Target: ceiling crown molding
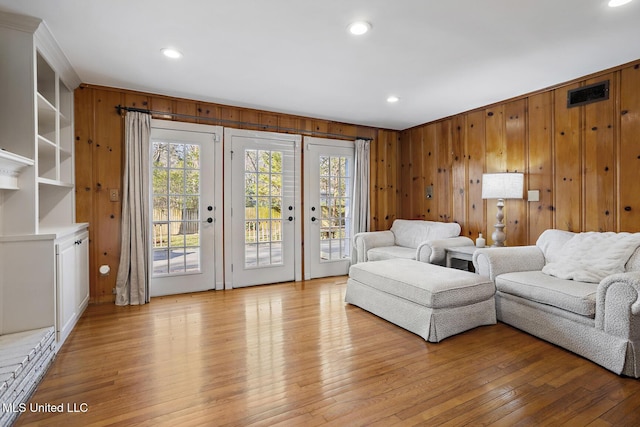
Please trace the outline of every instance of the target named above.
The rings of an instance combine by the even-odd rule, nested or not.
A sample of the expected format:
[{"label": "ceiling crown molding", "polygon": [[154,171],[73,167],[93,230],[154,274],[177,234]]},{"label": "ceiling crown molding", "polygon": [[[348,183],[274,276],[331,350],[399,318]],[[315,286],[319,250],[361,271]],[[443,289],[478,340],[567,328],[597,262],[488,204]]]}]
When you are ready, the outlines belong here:
[{"label": "ceiling crown molding", "polygon": [[0,11],[0,25],[5,27],[30,33],[34,33],[38,28],[43,21],[41,19],[23,15],[16,14],[8,12],[4,12]]}]

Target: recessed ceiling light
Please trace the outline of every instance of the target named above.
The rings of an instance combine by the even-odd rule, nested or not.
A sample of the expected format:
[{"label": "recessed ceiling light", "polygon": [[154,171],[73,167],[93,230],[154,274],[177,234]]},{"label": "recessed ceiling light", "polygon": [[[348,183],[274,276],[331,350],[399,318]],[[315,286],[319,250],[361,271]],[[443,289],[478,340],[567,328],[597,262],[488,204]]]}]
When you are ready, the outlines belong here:
[{"label": "recessed ceiling light", "polygon": [[387,97],[387,102],[390,103],[395,103],[399,101],[399,98],[396,96],[392,96],[394,95]]},{"label": "recessed ceiling light", "polygon": [[351,23],[348,28],[349,32],[354,35],[362,35],[368,32],[371,28],[371,24],[365,21],[358,21]]},{"label": "recessed ceiling light", "polygon": [[173,59],[177,59],[182,57],[182,53],[174,49],[169,48],[165,48],[160,51],[166,56]]},{"label": "recessed ceiling light", "polygon": [[609,7],[616,7],[621,6],[628,3],[632,1],[633,0],[610,0],[608,4]]}]

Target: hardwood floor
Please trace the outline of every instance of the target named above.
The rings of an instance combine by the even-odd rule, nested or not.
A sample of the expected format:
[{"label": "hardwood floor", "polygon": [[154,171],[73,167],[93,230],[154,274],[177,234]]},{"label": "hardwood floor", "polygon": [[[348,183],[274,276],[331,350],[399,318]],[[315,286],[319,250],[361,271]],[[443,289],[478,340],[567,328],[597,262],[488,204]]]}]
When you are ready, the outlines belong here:
[{"label": "hardwood floor", "polygon": [[[503,324],[481,327],[434,344],[358,308],[343,303],[346,278],[342,277],[301,282],[156,298],[146,306],[117,307],[110,304],[90,305],[15,425],[78,426],[157,426],[161,425],[270,426],[362,425],[373,426],[451,425],[555,425],[629,426],[640,424],[640,381],[618,376],[578,356]],[[30,412],[29,405],[63,405],[63,413]]]}]

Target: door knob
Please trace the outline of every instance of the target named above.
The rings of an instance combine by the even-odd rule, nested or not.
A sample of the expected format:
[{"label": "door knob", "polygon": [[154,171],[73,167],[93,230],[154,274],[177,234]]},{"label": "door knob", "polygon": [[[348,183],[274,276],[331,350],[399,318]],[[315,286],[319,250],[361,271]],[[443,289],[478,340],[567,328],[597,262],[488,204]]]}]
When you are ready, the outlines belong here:
[{"label": "door knob", "polygon": [[316,217],[311,217],[311,221],[314,222],[316,221]]},{"label": "door knob", "polygon": [[202,222],[211,223],[213,222],[213,218],[210,217],[208,218],[204,221]]},{"label": "door knob", "polygon": [[289,216],[288,219],[288,221],[293,221],[294,218],[291,216]]}]

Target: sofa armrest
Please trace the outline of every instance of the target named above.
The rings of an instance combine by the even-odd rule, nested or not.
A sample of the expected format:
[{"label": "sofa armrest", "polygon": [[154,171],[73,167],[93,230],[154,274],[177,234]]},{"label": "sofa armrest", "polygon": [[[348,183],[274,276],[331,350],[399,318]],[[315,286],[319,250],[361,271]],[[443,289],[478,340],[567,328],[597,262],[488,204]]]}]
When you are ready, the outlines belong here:
[{"label": "sofa armrest", "polygon": [[545,259],[541,250],[536,246],[517,246],[511,247],[482,248],[475,251],[473,255],[473,264],[476,271],[479,275],[488,276],[493,282],[498,275],[511,272],[526,271],[533,271],[542,270],[545,264]]},{"label": "sofa armrest", "polygon": [[640,271],[629,272],[611,275],[602,280],[598,286],[596,298],[596,327],[610,334],[634,341],[640,341]]},{"label": "sofa armrest", "polygon": [[359,262],[364,262],[368,260],[367,255],[368,250],[376,247],[395,246],[395,237],[393,232],[387,230],[385,231],[362,232],[356,234],[353,239],[353,248],[351,264],[355,264]]},{"label": "sofa armrest", "polygon": [[423,262],[437,264],[441,264],[445,261],[446,253],[445,248],[465,246],[473,246],[474,242],[470,238],[462,236],[457,236],[450,238],[426,241],[422,243],[417,247],[416,256],[416,260]]}]

